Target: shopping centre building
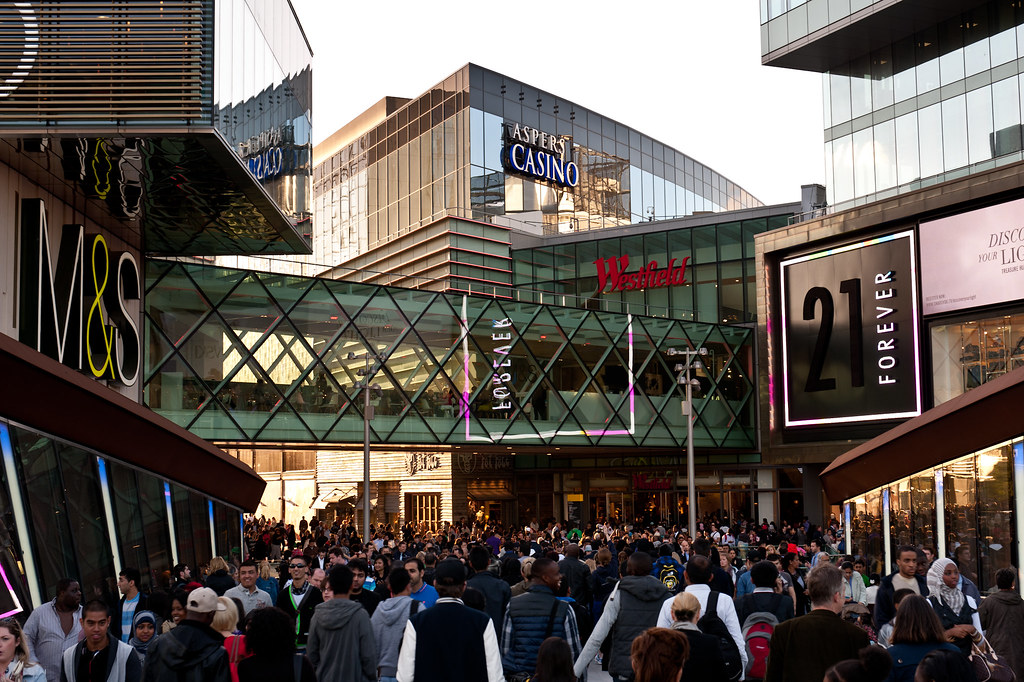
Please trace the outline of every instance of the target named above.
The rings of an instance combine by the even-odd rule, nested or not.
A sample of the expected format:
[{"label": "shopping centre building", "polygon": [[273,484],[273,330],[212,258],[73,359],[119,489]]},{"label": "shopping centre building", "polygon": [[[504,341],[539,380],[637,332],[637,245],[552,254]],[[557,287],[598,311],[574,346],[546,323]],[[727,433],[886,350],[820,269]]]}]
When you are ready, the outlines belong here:
[{"label": "shopping centre building", "polygon": [[952,556],[983,591],[993,589],[996,569],[1020,563],[1023,524],[1018,492],[1024,484],[1024,423],[1017,416],[1024,351],[1024,287],[1021,225],[1024,214],[1021,96],[1024,90],[1024,11],[1012,2],[906,2],[766,0],[762,4],[762,55],[764,64],[823,73],[827,191],[832,207],[803,216],[804,221],[756,237],[762,453],[765,464],[799,466],[822,477],[824,496],[852,532],[851,551],[869,557],[873,571],[888,573],[901,543],[930,545],[942,556]]},{"label": "shopping centre building", "polygon": [[[680,152],[587,108],[470,63],[415,98],[386,97],[315,148],[313,254],[306,258],[220,258],[221,270],[153,267],[147,292],[153,363],[148,369],[147,404],[252,464],[269,482],[260,510],[289,519],[361,510],[363,426],[358,369],[370,370],[381,389],[371,427],[371,495],[377,520],[437,521],[476,517],[505,522],[558,517],[583,522],[606,517],[680,521],[686,506],[684,391],[668,349],[707,347],[707,364],[698,369],[695,443],[700,512],[731,516],[801,514],[804,482],[798,467],[760,468],[753,345],[756,298],[753,235],[787,225],[801,203],[766,207],[731,180]],[[366,367],[366,354],[383,360]]]},{"label": "shopping centre building", "polygon": [[162,256],[309,252],[311,52],[288,2],[165,0],[133,3],[2,3],[0,14],[0,180],[0,360],[5,388],[0,394],[0,540],[1,614],[10,616],[52,599],[57,581],[66,575],[80,580],[85,598],[115,596],[117,572],[125,565],[141,568],[145,588],[166,580],[174,563],[197,564],[241,552],[241,516],[258,506],[266,483],[248,466],[145,407],[147,339],[143,299],[149,258]]}]

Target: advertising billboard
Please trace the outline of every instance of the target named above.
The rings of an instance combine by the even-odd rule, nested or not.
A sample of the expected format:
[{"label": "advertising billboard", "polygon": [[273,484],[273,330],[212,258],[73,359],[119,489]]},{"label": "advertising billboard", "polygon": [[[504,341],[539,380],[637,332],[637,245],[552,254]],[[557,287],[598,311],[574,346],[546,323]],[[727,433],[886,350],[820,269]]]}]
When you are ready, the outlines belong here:
[{"label": "advertising billboard", "polygon": [[785,260],[780,265],[782,313],[781,335],[784,426],[788,428],[907,418],[921,414],[917,275],[915,271],[915,237],[913,231],[904,231]]},{"label": "advertising billboard", "polygon": [[920,227],[921,283],[924,315],[930,315],[1024,299],[1024,198],[1001,204],[922,223]]}]

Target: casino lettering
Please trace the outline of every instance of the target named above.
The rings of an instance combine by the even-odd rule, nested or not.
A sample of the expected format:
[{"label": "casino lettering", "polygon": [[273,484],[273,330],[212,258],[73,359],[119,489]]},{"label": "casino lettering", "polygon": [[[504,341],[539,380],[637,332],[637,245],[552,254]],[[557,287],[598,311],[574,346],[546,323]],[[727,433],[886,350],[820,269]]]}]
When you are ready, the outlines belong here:
[{"label": "casino lettering", "polygon": [[579,182],[579,170],[577,164],[571,161],[565,162],[566,140],[539,130],[517,124],[506,124],[504,135],[505,146],[502,151],[502,162],[506,170],[551,182],[564,187],[576,187]]}]

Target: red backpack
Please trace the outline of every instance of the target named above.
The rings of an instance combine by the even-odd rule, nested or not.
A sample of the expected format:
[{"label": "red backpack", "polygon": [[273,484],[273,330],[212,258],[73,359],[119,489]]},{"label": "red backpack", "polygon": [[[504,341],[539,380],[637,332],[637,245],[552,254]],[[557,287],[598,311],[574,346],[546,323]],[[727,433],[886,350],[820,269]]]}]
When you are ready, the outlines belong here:
[{"label": "red backpack", "polygon": [[762,680],[766,676],[770,641],[775,629],[779,623],[777,619],[771,612],[755,612],[746,618],[742,627],[742,631],[747,657],[745,676],[747,680]]}]

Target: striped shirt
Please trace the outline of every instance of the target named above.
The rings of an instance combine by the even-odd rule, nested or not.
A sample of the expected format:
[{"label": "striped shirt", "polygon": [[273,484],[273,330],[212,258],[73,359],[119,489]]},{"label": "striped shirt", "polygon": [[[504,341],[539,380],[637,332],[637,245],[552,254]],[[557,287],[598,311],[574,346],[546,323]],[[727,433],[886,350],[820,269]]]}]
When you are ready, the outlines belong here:
[{"label": "striped shirt", "polygon": [[72,627],[69,633],[65,636],[56,607],[56,598],[50,602],[33,610],[25,624],[24,633],[30,648],[30,658],[39,662],[45,670],[48,682],[59,682],[61,675],[61,661],[64,650],[75,645],[79,640],[82,631],[80,621],[83,607],[79,606],[73,617]]}]

